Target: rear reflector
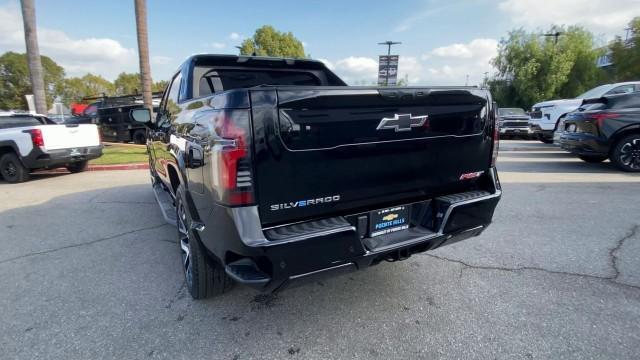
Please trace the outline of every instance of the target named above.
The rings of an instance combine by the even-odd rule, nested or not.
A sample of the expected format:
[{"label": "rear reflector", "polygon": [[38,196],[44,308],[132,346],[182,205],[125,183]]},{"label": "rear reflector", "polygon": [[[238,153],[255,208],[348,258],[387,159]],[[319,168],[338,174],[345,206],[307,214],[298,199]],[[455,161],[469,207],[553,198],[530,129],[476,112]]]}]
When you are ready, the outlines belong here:
[{"label": "rear reflector", "polygon": [[474,172],[462,174],[459,179],[460,180],[467,180],[474,179],[479,177],[484,173],[481,171],[479,172]]}]

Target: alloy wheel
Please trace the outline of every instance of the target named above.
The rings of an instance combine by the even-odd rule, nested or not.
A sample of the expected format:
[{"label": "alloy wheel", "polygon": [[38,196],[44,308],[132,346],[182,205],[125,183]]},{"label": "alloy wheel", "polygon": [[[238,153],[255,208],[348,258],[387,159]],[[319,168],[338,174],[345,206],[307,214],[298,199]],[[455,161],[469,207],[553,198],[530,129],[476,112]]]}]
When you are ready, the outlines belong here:
[{"label": "alloy wheel", "polygon": [[6,173],[8,177],[13,178],[17,175],[17,170],[18,172],[16,165],[12,162],[8,162],[5,166],[5,173]]},{"label": "alloy wheel", "polygon": [[178,232],[180,243],[181,255],[184,273],[187,284],[190,288],[192,287],[193,277],[192,263],[191,252],[191,245],[190,236],[187,225],[187,218],[185,209],[181,202],[178,202],[178,209],[177,213],[178,217],[177,222],[178,228]]},{"label": "alloy wheel", "polygon": [[634,138],[629,141],[623,144],[620,149],[620,153],[619,158],[621,163],[628,167],[632,169],[640,169],[640,138]]}]

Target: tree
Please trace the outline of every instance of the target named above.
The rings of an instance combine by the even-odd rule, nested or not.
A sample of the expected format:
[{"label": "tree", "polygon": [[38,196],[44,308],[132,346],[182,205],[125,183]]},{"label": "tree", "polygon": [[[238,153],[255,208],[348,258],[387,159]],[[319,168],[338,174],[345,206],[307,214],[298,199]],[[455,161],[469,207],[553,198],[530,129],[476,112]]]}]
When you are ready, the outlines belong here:
[{"label": "tree", "polygon": [[140,76],[144,105],[149,108],[150,111],[153,111],[152,106],[152,83],[149,59],[148,34],[147,27],[147,19],[146,0],[134,0],[135,8],[136,24],[140,71]]},{"label": "tree", "polygon": [[[27,104],[24,95],[32,93],[31,80],[28,66],[27,55],[13,52],[6,52],[0,58],[0,109],[27,109]],[[47,104],[46,108],[50,107],[54,98],[61,86],[65,75],[64,69],[47,56],[41,56],[41,63],[43,68],[45,89]]]},{"label": "tree", "polygon": [[[599,54],[599,50],[594,49],[593,35],[581,27],[573,26],[567,28],[553,26],[549,32],[558,32],[562,34],[556,43],[555,39],[543,36],[543,33],[527,33],[522,29],[511,31],[507,39],[503,39],[499,45],[498,56],[491,61],[498,71],[497,78],[489,82],[489,86],[500,86],[500,90],[496,92],[496,100],[503,106],[514,106],[529,108],[532,104],[545,100],[574,97],[596,85],[600,78],[600,73],[596,65],[596,59]],[[504,99],[499,96],[509,96]]]},{"label": "tree", "polygon": [[152,87],[152,91],[155,92],[164,92],[168,85],[168,81],[164,80],[159,80],[161,81],[154,82]]},{"label": "tree", "polygon": [[114,82],[114,91],[116,95],[121,95],[136,94],[140,93],[140,75],[136,73],[126,73],[122,72],[124,73],[120,73]]},{"label": "tree", "polygon": [[629,24],[629,28],[631,32],[631,36],[628,40],[624,40],[618,35],[610,46],[610,48],[614,70],[615,82],[637,80],[640,78],[640,17],[635,17]]},{"label": "tree", "polygon": [[268,24],[256,30],[252,38],[245,39],[241,44],[240,55],[247,55],[268,56],[279,57],[305,58],[305,54],[304,47],[301,41],[296,38],[291,32],[280,32]]},{"label": "tree", "polygon": [[37,33],[34,0],[22,0],[21,3],[24,29],[25,41],[27,55],[31,89],[34,96],[35,107],[36,112],[43,114],[47,112],[48,107],[45,91],[45,85],[42,66],[37,37]]},{"label": "tree", "polygon": [[114,85],[110,82],[100,76],[91,74],[87,74],[80,78],[77,77],[64,79],[63,83],[60,90],[60,94],[63,97],[64,103],[68,104],[74,102],[80,102],[84,97],[106,95],[114,95]]}]

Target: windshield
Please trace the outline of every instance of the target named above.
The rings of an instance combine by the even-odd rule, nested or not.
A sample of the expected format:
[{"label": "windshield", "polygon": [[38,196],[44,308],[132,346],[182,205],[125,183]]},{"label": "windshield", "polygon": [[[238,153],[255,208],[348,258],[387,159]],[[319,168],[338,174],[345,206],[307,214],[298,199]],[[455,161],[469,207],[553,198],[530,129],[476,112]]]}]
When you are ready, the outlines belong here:
[{"label": "windshield", "polygon": [[499,108],[498,110],[498,114],[499,116],[516,115],[526,115],[525,111],[523,109],[517,108]]},{"label": "windshield", "polygon": [[592,89],[576,97],[578,99],[588,99],[593,98],[600,97],[614,86],[614,85],[610,84],[606,84],[608,85],[602,85]]}]

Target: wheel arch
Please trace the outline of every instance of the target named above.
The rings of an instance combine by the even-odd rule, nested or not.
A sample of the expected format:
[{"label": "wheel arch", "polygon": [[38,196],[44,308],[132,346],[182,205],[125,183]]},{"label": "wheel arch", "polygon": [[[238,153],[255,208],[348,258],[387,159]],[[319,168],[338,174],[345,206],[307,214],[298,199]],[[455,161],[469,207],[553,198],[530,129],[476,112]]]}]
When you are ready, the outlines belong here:
[{"label": "wheel arch", "polygon": [[18,147],[17,146],[14,141],[8,140],[3,140],[5,141],[0,141],[0,157],[5,154],[10,153],[14,153],[17,157],[20,162],[26,167],[21,154]]},{"label": "wheel arch", "polygon": [[617,143],[623,138],[631,134],[640,134],[640,124],[632,124],[617,131],[610,137],[609,142],[610,146],[609,147],[609,154],[612,153]]}]

